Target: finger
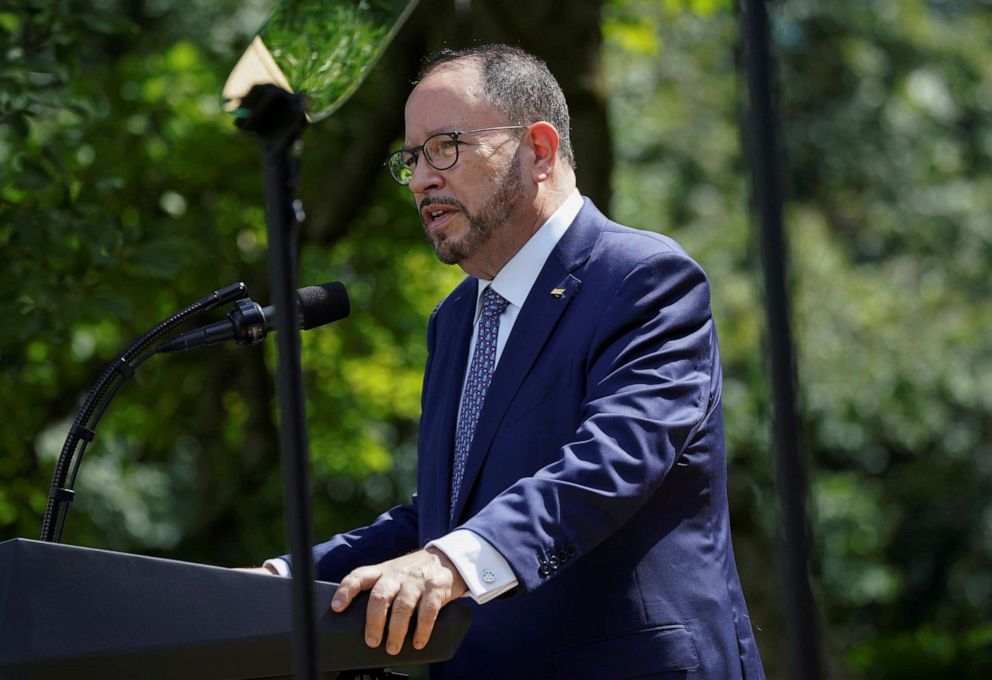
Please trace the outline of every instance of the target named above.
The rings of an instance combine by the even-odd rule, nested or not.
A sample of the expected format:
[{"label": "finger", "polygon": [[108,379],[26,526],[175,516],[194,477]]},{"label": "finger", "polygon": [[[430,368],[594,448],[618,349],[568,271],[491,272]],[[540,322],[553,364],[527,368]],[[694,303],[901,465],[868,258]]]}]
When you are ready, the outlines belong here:
[{"label": "finger", "polygon": [[399,591],[392,603],[392,609],[389,619],[389,623],[387,643],[387,653],[394,655],[400,651],[409,628],[410,621],[417,607],[421,592],[419,587],[406,584]]},{"label": "finger", "polygon": [[400,588],[399,581],[387,578],[382,578],[377,581],[370,594],[366,615],[365,638],[367,646],[375,648],[380,644],[382,638],[390,608]]},{"label": "finger", "polygon": [[412,644],[415,649],[423,649],[428,643],[437,618],[444,603],[444,598],[439,590],[430,590],[421,597],[417,614],[417,624],[414,631]]},{"label": "finger", "polygon": [[381,571],[373,567],[362,567],[352,571],[342,579],[332,599],[331,608],[336,612],[340,612],[347,608],[357,594],[374,586],[381,576]]}]

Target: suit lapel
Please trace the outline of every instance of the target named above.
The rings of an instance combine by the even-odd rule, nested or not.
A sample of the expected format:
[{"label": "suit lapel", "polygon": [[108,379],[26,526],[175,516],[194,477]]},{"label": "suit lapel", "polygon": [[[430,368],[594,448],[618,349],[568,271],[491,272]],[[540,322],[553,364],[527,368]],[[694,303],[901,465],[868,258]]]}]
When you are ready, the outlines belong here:
[{"label": "suit lapel", "polygon": [[494,437],[513,399],[562,315],[578,293],[581,282],[575,271],[587,259],[606,219],[587,199],[585,205],[553,251],[542,269],[517,317],[488,390],[469,453],[456,507],[453,514],[452,526],[457,524]]},{"label": "suit lapel", "polygon": [[432,510],[424,516],[431,519],[431,526],[422,528],[425,536],[436,537],[445,533],[449,514],[452,457],[456,424],[476,305],[477,279],[467,278],[444,303],[438,314],[435,335],[434,359],[437,384],[432,386],[425,398],[431,403],[423,412],[436,414],[433,421],[420,427],[431,426],[431,433],[426,441],[427,451],[420,451],[420,465],[430,461],[432,468],[430,475],[434,489],[424,489],[419,499],[420,503],[430,504]]}]

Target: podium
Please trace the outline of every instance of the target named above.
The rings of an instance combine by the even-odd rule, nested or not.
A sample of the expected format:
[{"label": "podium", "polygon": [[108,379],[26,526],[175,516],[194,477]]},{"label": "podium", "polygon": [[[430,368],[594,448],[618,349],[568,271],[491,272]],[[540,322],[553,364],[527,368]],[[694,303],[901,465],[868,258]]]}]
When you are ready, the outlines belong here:
[{"label": "podium", "polygon": [[[292,676],[291,656],[292,600],[290,579],[183,562],[19,538],[0,543],[0,678],[16,680],[90,678],[131,680],[270,679]],[[429,643],[423,650],[413,650],[409,635],[399,656],[387,656],[383,645],[373,650],[364,645],[364,620],[368,597],[366,592],[343,613],[335,614],[328,609],[336,584],[316,582],[314,607],[318,613],[319,668],[324,678],[337,678],[337,672],[427,663],[452,658],[472,619],[469,607],[456,604],[443,608]]]}]

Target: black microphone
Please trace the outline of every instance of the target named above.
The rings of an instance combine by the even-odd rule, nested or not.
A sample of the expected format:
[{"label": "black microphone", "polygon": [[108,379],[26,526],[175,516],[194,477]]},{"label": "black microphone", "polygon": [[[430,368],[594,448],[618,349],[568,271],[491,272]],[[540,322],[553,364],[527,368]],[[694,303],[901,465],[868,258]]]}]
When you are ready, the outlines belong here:
[{"label": "black microphone", "polygon": [[[227,319],[182,334],[158,346],[155,352],[164,353],[186,350],[232,340],[241,345],[250,345],[258,343],[271,331],[275,330],[275,306],[269,306],[263,309],[249,297],[235,301],[236,308],[229,313]],[[350,314],[350,302],[345,286],[338,281],[297,289],[298,311],[298,327],[304,330],[315,328],[344,318]]]}]

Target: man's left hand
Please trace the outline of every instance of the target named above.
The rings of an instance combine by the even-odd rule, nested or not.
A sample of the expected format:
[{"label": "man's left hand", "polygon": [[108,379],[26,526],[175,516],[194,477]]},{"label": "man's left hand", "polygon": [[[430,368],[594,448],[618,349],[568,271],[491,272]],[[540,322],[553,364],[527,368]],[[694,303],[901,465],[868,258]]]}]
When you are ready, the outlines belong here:
[{"label": "man's left hand", "polygon": [[412,616],[416,611],[417,621],[413,636],[413,647],[420,650],[427,644],[440,609],[466,592],[466,584],[455,567],[443,552],[432,546],[380,564],[357,568],[342,579],[332,601],[331,608],[338,613],[347,608],[357,594],[365,590],[371,590],[366,616],[365,639],[369,647],[378,647],[385,631],[387,633],[386,652],[393,655],[400,653]]}]

